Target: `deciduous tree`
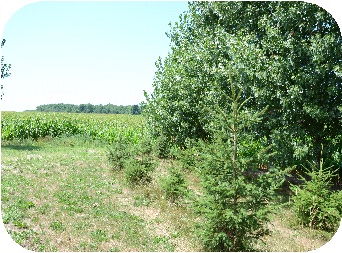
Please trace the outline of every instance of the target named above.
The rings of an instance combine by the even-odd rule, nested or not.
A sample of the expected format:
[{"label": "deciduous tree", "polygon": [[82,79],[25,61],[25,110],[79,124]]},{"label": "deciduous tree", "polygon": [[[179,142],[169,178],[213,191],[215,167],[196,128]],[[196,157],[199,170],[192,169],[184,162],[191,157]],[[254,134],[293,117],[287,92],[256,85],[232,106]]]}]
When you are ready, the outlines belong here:
[{"label": "deciduous tree", "polygon": [[[11,75],[11,73],[9,71],[11,67],[11,64],[4,63],[4,56],[2,56],[1,59],[1,79],[2,79]],[[3,90],[3,86],[1,83],[1,101],[4,94],[2,91]],[[4,38],[1,43],[1,48],[3,47],[6,41]]]},{"label": "deciduous tree", "polygon": [[223,66],[230,62],[232,75],[238,86],[243,88],[242,98],[253,97],[246,103],[250,111],[257,111],[268,105],[268,110],[262,122],[258,123],[252,131],[258,136],[266,136],[269,143],[275,144],[273,149],[279,152],[274,161],[285,167],[313,159],[319,162],[321,143],[326,147],[324,155],[326,161],[336,165],[341,160],[342,132],[341,110],[342,98],[342,54],[340,29],[332,16],[319,6],[303,2],[194,2],[189,4],[189,10],[181,15],[179,22],[173,24],[168,35],[171,41],[171,51],[164,60],[159,59],[156,64],[157,68],[153,84],[154,90],[151,95],[146,94],[149,126],[155,135],[164,134],[171,141],[182,146],[187,138],[202,139],[209,139],[213,136],[209,126],[214,123],[210,113],[202,108],[214,103],[209,95],[213,88],[213,80],[217,81],[224,91],[230,94],[227,75]]}]

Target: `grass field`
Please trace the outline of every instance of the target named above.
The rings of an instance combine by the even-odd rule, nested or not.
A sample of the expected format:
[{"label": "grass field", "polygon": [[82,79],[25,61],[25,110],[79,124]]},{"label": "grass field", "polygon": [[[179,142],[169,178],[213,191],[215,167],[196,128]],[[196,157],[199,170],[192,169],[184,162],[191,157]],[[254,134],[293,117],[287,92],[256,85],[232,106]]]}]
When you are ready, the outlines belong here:
[{"label": "grass field", "polygon": [[192,234],[194,216],[186,207],[176,206],[170,206],[166,200],[162,199],[160,190],[153,184],[148,187],[131,188],[125,184],[120,173],[114,173],[106,160],[106,145],[97,142],[90,142],[69,138],[48,141],[2,144],[2,207],[5,226],[15,241],[28,249],[39,251],[186,251],[199,251],[198,244]]},{"label": "grass field", "polygon": [[[159,165],[153,176],[151,184],[146,186],[132,187],[125,182],[121,173],[113,170],[107,160],[108,142],[88,135],[62,136],[53,138],[41,136],[35,140],[3,140],[1,150],[2,167],[1,178],[2,219],[8,232],[15,241],[26,249],[38,251],[202,251],[201,243],[196,234],[196,223],[201,221],[201,217],[194,213],[187,201],[180,205],[171,204],[164,198],[158,183],[160,176],[166,173],[170,160],[158,160]],[[254,246],[261,251],[305,251],[317,249],[328,241],[334,234],[300,227],[294,223],[294,216],[287,196],[280,195],[279,200],[272,204],[277,212],[269,226],[271,233],[263,238],[264,242]],[[197,194],[199,180],[194,174],[187,172],[186,176],[191,189]]]}]

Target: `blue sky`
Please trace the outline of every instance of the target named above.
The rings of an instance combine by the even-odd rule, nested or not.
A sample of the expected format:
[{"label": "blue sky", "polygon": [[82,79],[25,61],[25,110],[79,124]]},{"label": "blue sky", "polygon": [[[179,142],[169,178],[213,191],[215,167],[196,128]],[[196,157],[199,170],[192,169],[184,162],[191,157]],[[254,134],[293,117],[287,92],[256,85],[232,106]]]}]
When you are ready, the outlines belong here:
[{"label": "blue sky", "polygon": [[120,105],[136,104],[144,100],[143,89],[151,93],[154,74],[156,70],[155,63],[159,56],[163,58],[168,54],[170,41],[164,33],[170,30],[169,22],[173,23],[179,20],[179,15],[187,10],[187,2],[178,1],[174,2],[125,2],[40,2],[28,4],[14,13],[5,26],[2,36],[7,41],[1,52],[5,57],[5,62],[12,64],[11,76],[3,80],[4,94],[1,109],[19,111],[35,109],[37,105],[52,103],[69,103],[78,104],[82,103],[103,104],[110,103]]}]

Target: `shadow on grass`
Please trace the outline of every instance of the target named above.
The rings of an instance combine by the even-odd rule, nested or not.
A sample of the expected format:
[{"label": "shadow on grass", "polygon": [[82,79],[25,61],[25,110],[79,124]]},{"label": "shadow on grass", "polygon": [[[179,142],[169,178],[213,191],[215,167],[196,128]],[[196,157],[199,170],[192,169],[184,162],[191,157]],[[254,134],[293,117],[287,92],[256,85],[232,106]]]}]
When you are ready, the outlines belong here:
[{"label": "shadow on grass", "polygon": [[4,149],[9,149],[20,150],[24,151],[25,150],[29,151],[34,150],[38,150],[42,149],[38,146],[28,145],[20,145],[6,144],[8,145],[4,144],[6,145],[1,145],[1,148]]}]

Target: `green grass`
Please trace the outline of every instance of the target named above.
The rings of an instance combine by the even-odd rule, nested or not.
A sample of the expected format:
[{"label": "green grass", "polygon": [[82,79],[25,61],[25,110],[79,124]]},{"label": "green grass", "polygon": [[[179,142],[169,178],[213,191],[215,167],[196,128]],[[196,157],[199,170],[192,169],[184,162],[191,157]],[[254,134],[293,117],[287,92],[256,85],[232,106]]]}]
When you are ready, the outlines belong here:
[{"label": "green grass", "polygon": [[[124,175],[113,171],[107,160],[108,145],[100,142],[70,137],[64,137],[37,141],[8,141],[2,143],[2,175],[1,179],[3,220],[9,233],[16,242],[30,250],[59,251],[149,251],[198,250],[193,234],[187,237],[184,241],[177,240],[171,235],[176,229],[169,223],[168,214],[175,212],[166,200],[162,200],[152,189],[157,186],[152,184],[151,189],[147,187],[129,187],[124,181]],[[181,213],[177,212],[177,218],[193,215],[185,208]],[[188,219],[188,227],[193,221]],[[184,234],[179,226],[179,234]]]},{"label": "green grass", "polygon": [[[6,228],[13,240],[27,249],[37,251],[105,251],[109,252],[126,251],[202,251],[202,246],[196,234],[196,222],[200,222],[201,218],[193,212],[186,199],[180,204],[170,204],[159,185],[160,178],[166,174],[170,161],[160,160],[159,165],[154,173],[150,184],[133,187],[124,181],[125,176],[122,171],[115,171],[107,161],[108,144],[100,141],[72,136],[71,137],[47,138],[38,140],[6,141],[2,143],[2,165],[1,186],[3,220]],[[334,234],[303,228],[294,224],[294,215],[289,204],[279,204],[286,201],[286,196],[274,205],[277,211],[270,226],[271,234],[264,237],[265,244],[260,243],[256,245],[256,249],[262,251],[306,251],[318,248],[330,240]],[[193,194],[200,194],[199,178],[187,171],[186,177]]]},{"label": "green grass", "polygon": [[296,217],[291,207],[291,203],[280,206],[274,208],[278,209],[276,215],[273,216],[272,222],[269,226],[271,233],[263,238],[266,244],[259,242],[256,248],[262,251],[286,252],[290,251],[295,252],[305,252],[317,249],[329,241],[330,241],[334,233],[329,233],[325,231],[315,230],[308,228],[300,226],[296,223]]}]

